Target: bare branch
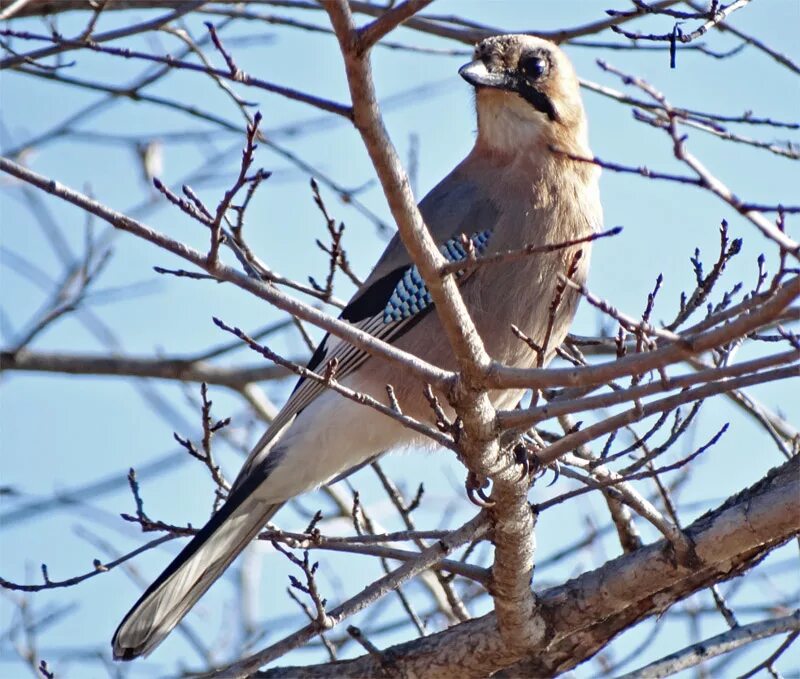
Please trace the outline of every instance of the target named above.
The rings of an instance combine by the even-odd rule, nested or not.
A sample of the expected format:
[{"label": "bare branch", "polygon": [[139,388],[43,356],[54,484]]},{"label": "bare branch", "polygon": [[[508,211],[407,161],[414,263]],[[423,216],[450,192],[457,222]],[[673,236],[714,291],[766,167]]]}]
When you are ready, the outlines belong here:
[{"label": "bare branch", "polygon": [[[71,587],[83,581],[107,572],[128,561],[138,555],[177,537],[173,534],[167,534],[153,540],[112,561],[104,563],[95,559],[92,570],[84,574],[59,581],[54,581],[45,576],[45,583],[37,585],[25,585],[11,582],[0,577],[0,587],[10,590],[29,592],[36,592],[45,590]],[[45,574],[47,569],[43,564]]]},{"label": "bare branch", "polygon": [[788,632],[796,632],[800,630],[800,609],[791,615],[739,626],[676,652],[632,672],[621,675],[619,679],[634,679],[634,677],[646,677],[655,679],[672,675],[747,644],[772,636]]},{"label": "bare branch", "polygon": [[[49,42],[55,42],[53,46],[40,49],[29,53],[0,60],[0,70],[34,62],[52,55],[59,54],[72,50],[86,47],[90,44],[99,44],[152,30],[156,30],[183,16],[188,14],[202,6],[206,0],[193,0],[180,3],[174,11],[150,21],[130,25],[123,28],[96,35],[90,41],[85,37],[78,40],[59,40],[56,36],[44,38]],[[9,31],[3,30],[0,34],[9,35]]]},{"label": "bare branch", "polygon": [[[274,287],[255,280],[223,264],[219,264],[212,273],[217,279],[231,282],[297,317],[308,321],[348,341],[371,354],[378,354],[390,360],[399,360],[408,368],[422,376],[424,380],[445,388],[451,378],[449,373],[429,365],[415,357],[375,338],[349,324],[333,319],[313,308],[283,294]],[[207,263],[205,255],[133,219],[111,209],[81,194],[29,170],[5,158],[0,158],[0,170],[40,188],[48,193],[73,204],[101,218],[116,228],[129,232],[178,256],[205,270]]]},{"label": "bare branch", "polygon": [[[729,309],[673,337],[661,347],[649,352],[625,356],[615,361],[579,368],[518,369],[494,365],[487,378],[488,385],[494,388],[538,388],[564,386],[584,386],[607,383],[620,377],[644,373],[670,365],[701,354],[743,336],[768,323],[770,318],[781,314],[800,294],[800,278],[795,277],[780,286],[774,293],[753,296],[735,310]],[[639,323],[628,316],[631,324],[635,327]],[[713,328],[715,323],[724,323],[720,328]],[[737,314],[735,320],[728,320]]]},{"label": "bare branch", "polygon": [[[488,520],[484,513],[480,514],[450,534],[446,540],[441,540],[422,552],[416,560],[408,562],[370,585],[361,592],[328,612],[329,618],[334,625],[356,613],[437,562],[471,540],[484,534],[488,528]],[[317,625],[309,625],[277,642],[263,650],[227,666],[218,668],[210,673],[196,675],[198,679],[225,676],[239,676],[253,672],[261,666],[314,637],[319,631]]]},{"label": "bare branch", "polygon": [[426,424],[399,412],[393,408],[386,406],[368,394],[357,392],[343,385],[334,379],[335,371],[335,366],[329,362],[326,367],[326,375],[321,375],[298,364],[294,364],[280,356],[266,347],[257,343],[238,328],[231,327],[215,317],[213,322],[222,329],[232,333],[247,343],[250,348],[261,354],[266,358],[290,370],[301,377],[319,382],[352,401],[372,408],[383,414],[396,420],[408,428],[423,434],[435,441],[440,445],[447,448],[454,448],[453,440]]},{"label": "bare branch", "polygon": [[[439,676],[457,669],[479,676],[486,676],[505,668],[511,676],[550,676],[569,670],[595,654],[610,638],[636,621],[661,613],[674,603],[722,578],[730,578],[744,571],[768,552],[800,532],[800,515],[786,510],[793,505],[800,490],[799,457],[772,471],[758,483],[733,497],[686,529],[702,565],[690,570],[675,563],[667,543],[663,541],[618,558],[565,584],[540,593],[533,616],[541,633],[532,641],[527,659],[514,655],[499,632],[496,614],[492,613],[430,636],[385,649],[383,653],[391,653],[399,672]],[[336,664],[339,677],[361,677],[380,676],[376,660],[369,655]],[[261,678],[290,677],[301,679],[325,676],[328,666],[280,667],[255,674]]]},{"label": "bare branch", "polygon": [[231,368],[217,366],[190,358],[169,357],[142,358],[125,356],[111,356],[88,354],[70,354],[26,350],[17,352],[6,351],[0,352],[0,371],[17,371],[50,372],[77,375],[102,375],[126,377],[139,377],[209,383],[238,389],[247,383],[279,379],[292,374],[285,367],[274,365],[259,365]]},{"label": "bare branch", "polygon": [[406,0],[388,10],[385,14],[358,30],[361,49],[367,51],[382,38],[398,26],[431,3],[434,0]]}]

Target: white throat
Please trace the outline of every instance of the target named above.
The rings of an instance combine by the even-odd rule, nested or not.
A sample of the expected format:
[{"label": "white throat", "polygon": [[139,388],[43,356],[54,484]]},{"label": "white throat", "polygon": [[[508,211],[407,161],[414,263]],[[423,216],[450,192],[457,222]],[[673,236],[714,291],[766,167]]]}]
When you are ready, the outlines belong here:
[{"label": "white throat", "polygon": [[537,145],[541,138],[546,123],[537,116],[533,117],[526,111],[527,115],[521,115],[513,108],[506,106],[488,105],[484,106],[478,105],[478,134],[480,142],[495,151],[506,154],[515,154],[520,151]]}]

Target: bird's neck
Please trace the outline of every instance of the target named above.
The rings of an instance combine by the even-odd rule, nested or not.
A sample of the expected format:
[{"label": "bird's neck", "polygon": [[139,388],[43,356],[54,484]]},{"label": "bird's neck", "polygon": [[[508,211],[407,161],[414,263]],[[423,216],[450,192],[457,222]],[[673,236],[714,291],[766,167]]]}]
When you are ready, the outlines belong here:
[{"label": "bird's neck", "polygon": [[478,135],[471,156],[480,164],[491,166],[504,173],[509,172],[513,177],[542,178],[553,173],[560,175],[565,172],[580,182],[593,183],[599,173],[596,166],[569,157],[592,158],[588,142],[588,131],[584,121],[568,126],[560,124],[537,124],[529,119],[523,120],[508,114],[492,115],[479,115]]},{"label": "bird's neck", "polygon": [[497,108],[490,108],[478,111],[478,134],[475,146],[475,150],[485,157],[495,158],[499,164],[509,164],[526,157],[548,155],[552,147],[573,155],[583,157],[591,157],[588,141],[588,131],[584,120],[568,125],[561,123],[539,122],[516,116],[512,110]]}]

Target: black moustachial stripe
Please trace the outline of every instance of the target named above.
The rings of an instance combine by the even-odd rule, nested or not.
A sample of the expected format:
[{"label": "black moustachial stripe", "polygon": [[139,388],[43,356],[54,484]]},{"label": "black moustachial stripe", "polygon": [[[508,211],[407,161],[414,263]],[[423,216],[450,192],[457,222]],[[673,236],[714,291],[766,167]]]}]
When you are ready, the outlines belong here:
[{"label": "black moustachial stripe", "polygon": [[547,115],[550,120],[554,122],[559,120],[559,117],[551,99],[531,85],[524,79],[519,80],[516,90],[520,96],[521,96],[538,110]]}]

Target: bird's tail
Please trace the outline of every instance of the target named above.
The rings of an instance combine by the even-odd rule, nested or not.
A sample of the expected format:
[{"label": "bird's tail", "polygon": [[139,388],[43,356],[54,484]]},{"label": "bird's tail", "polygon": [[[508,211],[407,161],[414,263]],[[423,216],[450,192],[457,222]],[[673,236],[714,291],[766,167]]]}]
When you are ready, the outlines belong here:
[{"label": "bird's tail", "polygon": [[257,497],[258,493],[245,482],[242,487],[236,488],[228,500],[172,562],[139,599],[120,624],[112,640],[113,654],[116,659],[129,660],[148,654],[156,648],[277,511],[283,503],[271,504]]}]

